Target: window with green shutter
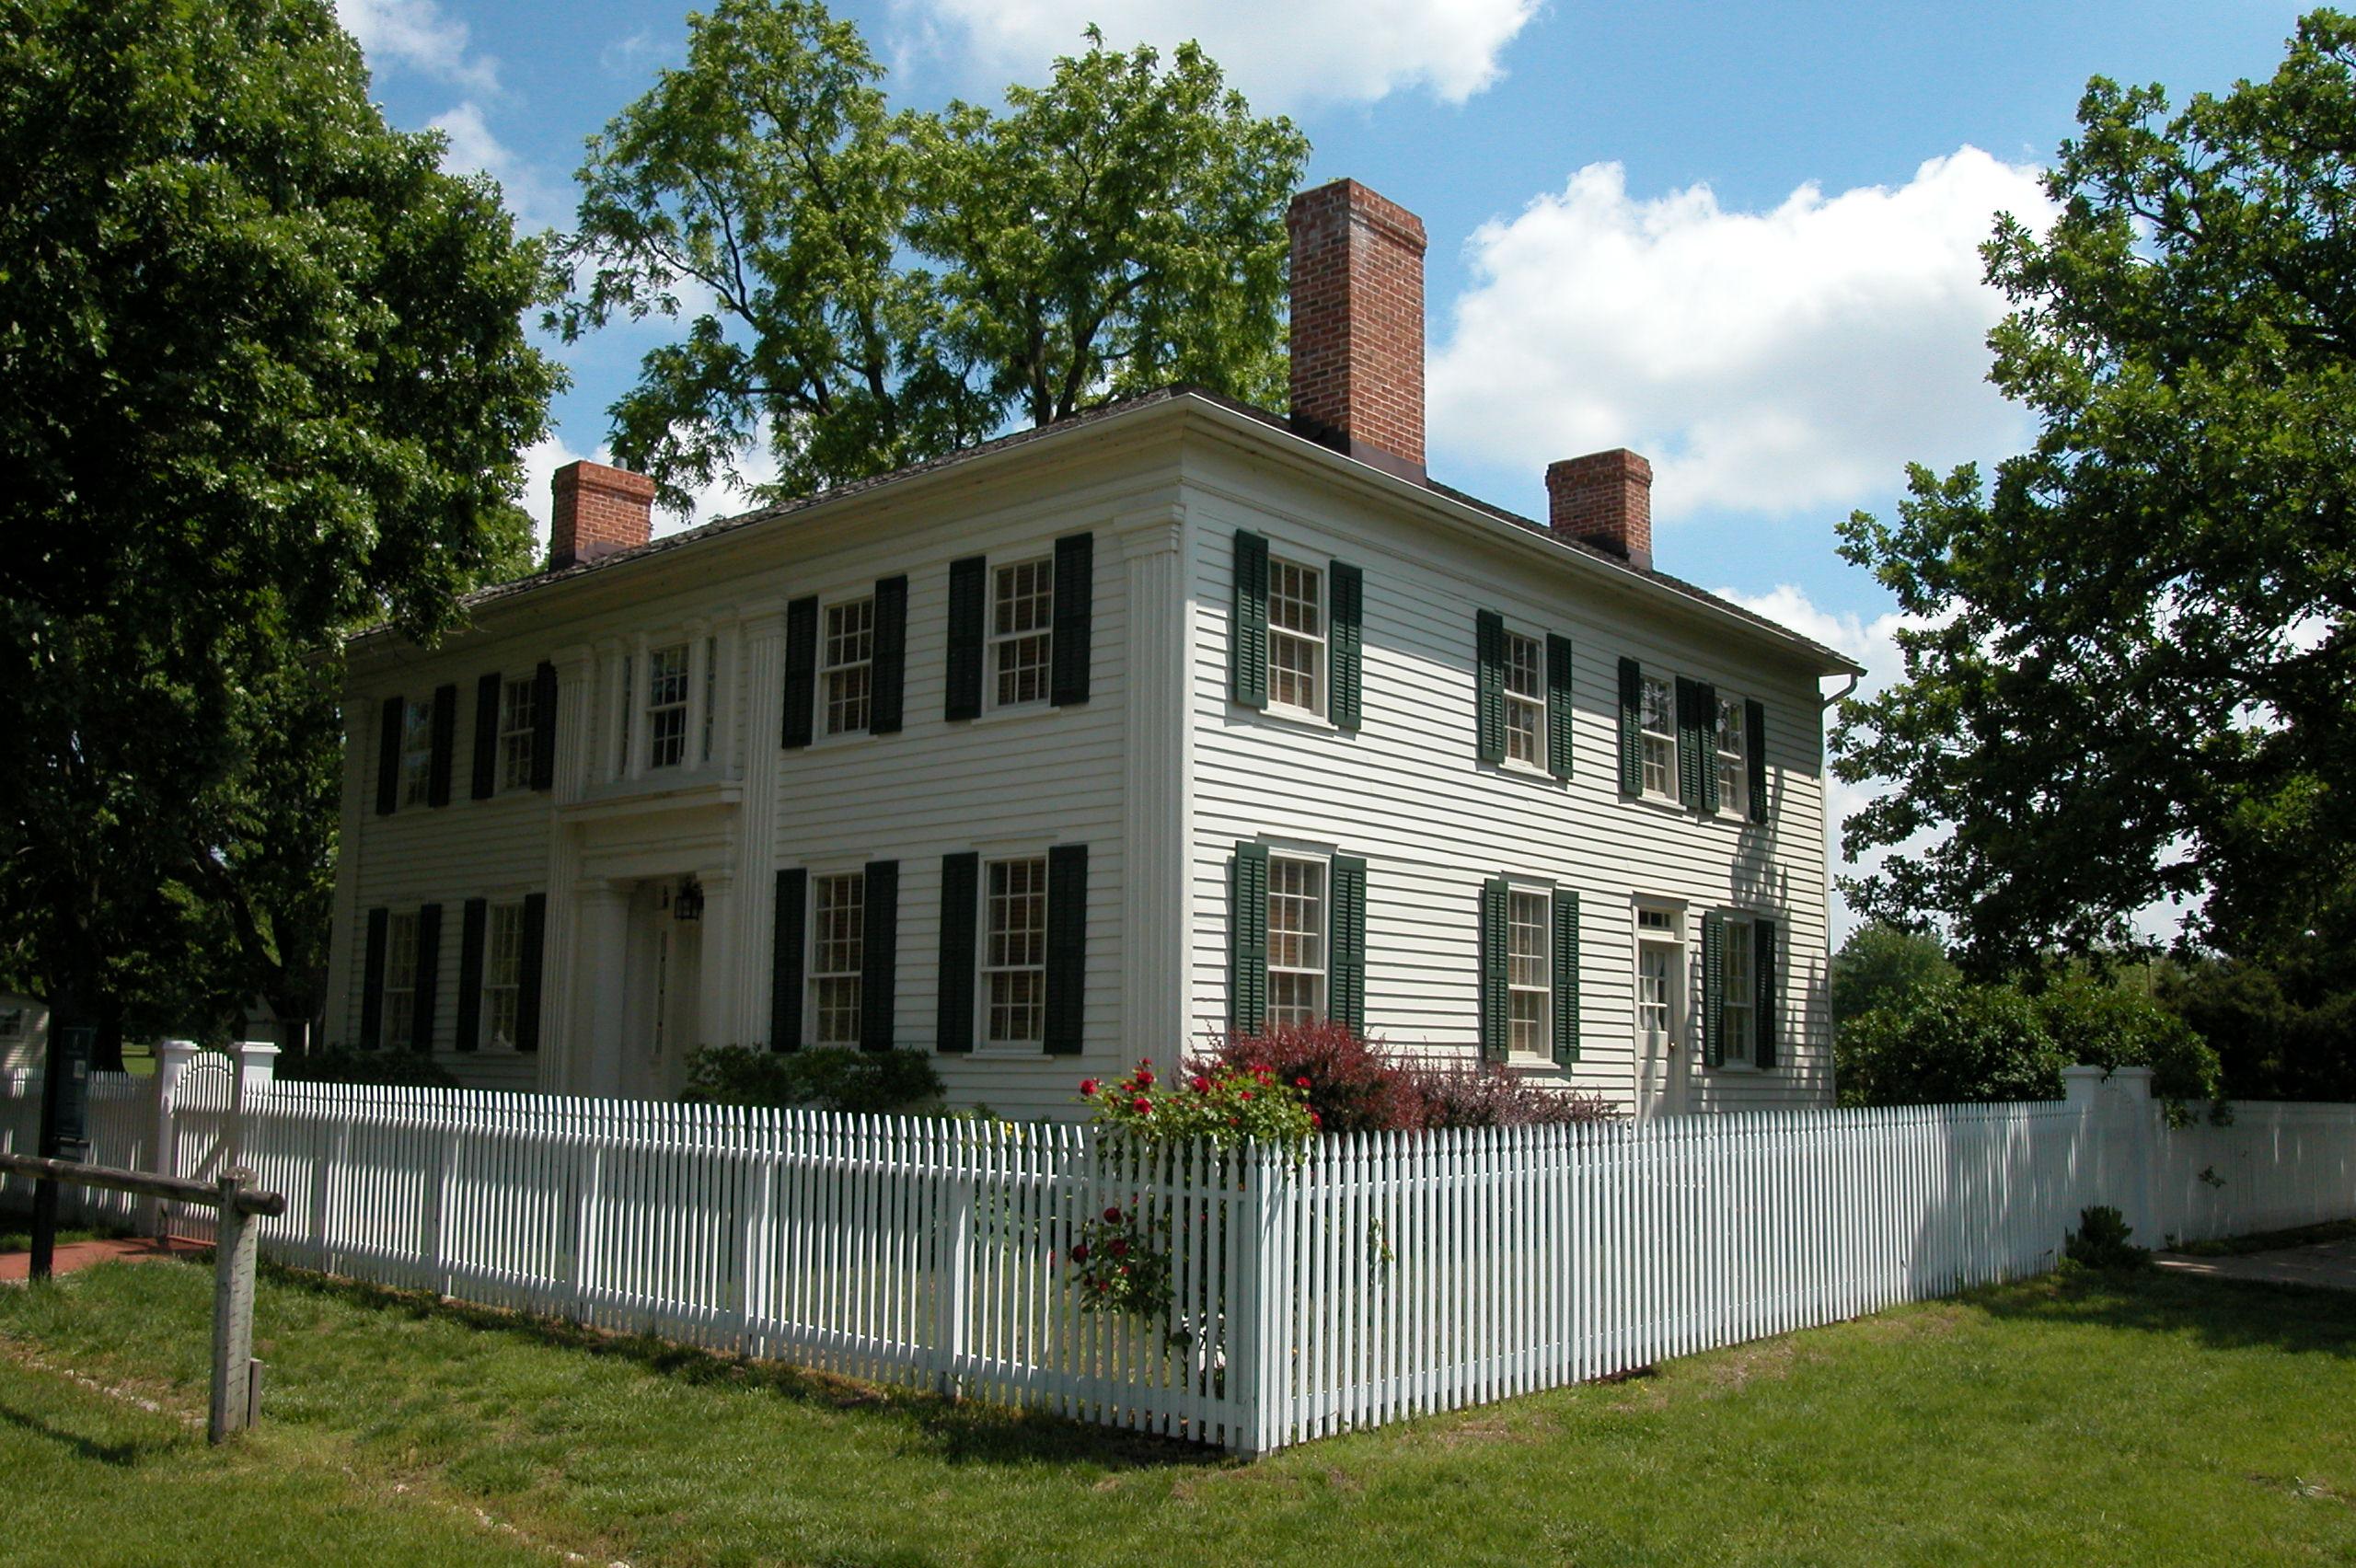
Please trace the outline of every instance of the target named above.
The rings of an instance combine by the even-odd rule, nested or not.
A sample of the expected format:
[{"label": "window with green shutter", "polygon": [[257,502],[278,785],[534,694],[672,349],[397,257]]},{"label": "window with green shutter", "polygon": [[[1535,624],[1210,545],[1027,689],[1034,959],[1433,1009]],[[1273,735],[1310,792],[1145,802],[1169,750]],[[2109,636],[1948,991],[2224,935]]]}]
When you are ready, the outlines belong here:
[{"label": "window with green shutter", "polygon": [[803,868],[779,870],[775,874],[772,966],[772,990],[769,1045],[776,1052],[800,1049],[803,1033],[808,873]]},{"label": "window with green shutter", "polygon": [[368,910],[365,931],[360,1043],[363,1049],[375,1049],[383,1043],[381,1037],[390,913],[389,908],[380,907]]},{"label": "window with green shutter", "polygon": [[1723,915],[1710,911],[1703,916],[1703,1001],[1701,1025],[1704,1066],[1712,1067],[1723,1066],[1726,1059],[1725,1026],[1727,923]]},{"label": "window with green shutter", "polygon": [[1480,917],[1479,1045],[1484,1059],[1502,1064],[1509,1053],[1508,908],[1510,888],[1505,878],[1486,880],[1481,892]]},{"label": "window with green shutter", "polygon": [[1777,933],[1774,920],[1756,917],[1752,923],[1754,948],[1754,982],[1756,989],[1754,1020],[1756,1065],[1764,1070],[1778,1066],[1778,1018],[1780,996],[1777,982]]},{"label": "window with green shutter", "polygon": [[1360,568],[1334,560],[1330,567],[1330,597],[1331,721],[1339,730],[1355,731],[1360,727],[1362,708],[1363,573]]},{"label": "window with green shutter", "polygon": [[1575,721],[1573,647],[1569,639],[1552,633],[1546,638],[1546,677],[1547,769],[1554,778],[1566,779],[1573,775]]},{"label": "window with green shutter", "polygon": [[456,1051],[472,1052],[479,1048],[482,998],[483,963],[488,924],[489,901],[479,897],[466,900],[463,905],[457,1008],[454,1043]]},{"label": "window with green shutter", "polygon": [[1745,704],[1746,755],[1748,777],[1748,817],[1754,824],[1765,824],[1768,820],[1765,709],[1763,703],[1756,699],[1748,699]]},{"label": "window with green shutter", "polygon": [[956,852],[942,857],[937,1008],[936,1048],[944,1053],[971,1052],[976,1038],[975,1019],[980,857],[975,852]]},{"label": "window with green shutter", "polygon": [[1092,651],[1092,534],[1083,533],[1057,539],[1054,548],[1050,705],[1059,707],[1081,705],[1089,701]]},{"label": "window with green shutter", "polygon": [[987,559],[977,556],[951,561],[947,614],[947,651],[944,719],[952,721],[976,719],[983,710],[984,668],[987,600]]},{"label": "window with green shutter", "polygon": [[896,944],[898,894],[898,863],[894,860],[870,861],[864,869],[864,925],[861,948],[860,1045],[865,1051],[884,1051],[893,1047],[896,990]]},{"label": "window with green shutter", "polygon": [[818,657],[819,602],[814,595],[790,602],[786,613],[786,638],[780,737],[781,748],[796,749],[809,746],[813,742]]},{"label": "window with green shutter", "polygon": [[537,1052],[540,1038],[548,897],[544,891],[527,894],[522,902],[519,964],[518,969],[515,1050],[525,1053]]},{"label": "window with green shutter", "polygon": [[441,910],[438,903],[422,905],[416,916],[415,965],[410,1047],[421,1053],[432,1050],[436,1017]]},{"label": "window with green shutter", "polygon": [[502,676],[496,671],[478,677],[469,798],[478,801],[491,798],[499,780],[500,721],[504,687]]},{"label": "window with green shutter", "polygon": [[1045,1050],[1052,1055],[1078,1055],[1083,1047],[1088,893],[1088,849],[1085,844],[1051,846],[1047,859]]},{"label": "window with green shutter", "polygon": [[1268,993],[1268,850],[1265,845],[1239,842],[1230,864],[1230,1024],[1236,1032],[1246,1034],[1259,1033],[1265,1022]]},{"label": "window with green shutter", "polygon": [[1618,661],[1618,765],[1621,793],[1636,797],[1644,792],[1643,711],[1645,692],[1642,667],[1636,660],[1623,657]]},{"label": "window with green shutter", "polygon": [[1230,641],[1231,698],[1240,705],[1261,709],[1268,705],[1268,607],[1269,572],[1268,542],[1264,536],[1240,529],[1235,535],[1233,569],[1234,589],[1233,620]]},{"label": "window with green shutter", "polygon": [[1491,610],[1476,611],[1476,756],[1484,763],[1503,763],[1507,754],[1505,695],[1506,631],[1502,616]]},{"label": "window with green shutter", "polygon": [[903,729],[906,662],[907,614],[908,579],[903,574],[879,580],[874,586],[871,675],[872,682],[867,725],[870,734],[897,733]]},{"label": "window with green shutter", "polygon": [[432,807],[445,807],[451,802],[458,691],[456,684],[445,684],[436,688],[433,701],[430,768],[427,802]]},{"label": "window with green shutter", "polygon": [[1337,856],[1332,860],[1329,1017],[1362,1033],[1365,1028],[1366,928],[1367,862],[1361,858]]},{"label": "window with green shutter", "polygon": [[554,663],[544,662],[537,666],[533,679],[531,761],[529,770],[529,788],[536,791],[552,790],[554,782],[559,691],[557,672]]},{"label": "window with green shutter", "polygon": [[1554,1061],[1566,1066],[1576,1062],[1580,1055],[1579,895],[1576,890],[1557,888],[1552,893],[1553,934],[1552,959],[1553,1053]]}]

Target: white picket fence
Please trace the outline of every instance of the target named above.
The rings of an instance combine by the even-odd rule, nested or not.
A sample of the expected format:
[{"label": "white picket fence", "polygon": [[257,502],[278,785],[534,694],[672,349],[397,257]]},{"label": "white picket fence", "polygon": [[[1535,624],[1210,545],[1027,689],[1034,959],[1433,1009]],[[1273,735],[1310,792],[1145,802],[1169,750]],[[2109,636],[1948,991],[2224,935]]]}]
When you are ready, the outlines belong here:
[{"label": "white picket fence", "polygon": [[[153,1081],[124,1073],[92,1073],[87,1126],[91,1143],[90,1163],[148,1171],[157,1168],[153,1154],[157,1125],[156,1089]],[[37,1155],[41,1089],[40,1074],[32,1070],[0,1072],[0,1153]],[[76,1227],[134,1226],[152,1219],[153,1207],[135,1196],[92,1188],[60,1188],[60,1222]],[[20,1211],[30,1207],[33,1184],[20,1178],[0,1176],[0,1201]]]},{"label": "white picket fence", "polygon": [[[2165,1130],[2140,1075],[2073,1070],[2070,1101],[2034,1104],[1765,1113],[1624,1124],[1324,1138],[1298,1164],[1271,1150],[1125,1155],[1084,1127],[764,1112],[491,1093],[279,1083],[249,1088],[237,1114],[229,1073],[184,1072],[164,1103],[109,1086],[114,1159],[139,1163],[142,1136],[182,1175],[204,1177],[236,1158],[290,1203],[262,1231],[267,1250],[296,1265],[904,1385],[928,1387],[1250,1452],[1563,1384],[2050,1268],[2085,1205],[2116,1203],[2145,1239],[2201,1237],[2356,1216],[2356,1106],[2240,1105],[2231,1125]],[[1127,1209],[1173,1262],[1171,1297],[1153,1321],[1084,1310],[1069,1252],[1087,1217],[1111,1204]],[[38,1081],[0,1085],[0,1147],[29,1143]]]}]

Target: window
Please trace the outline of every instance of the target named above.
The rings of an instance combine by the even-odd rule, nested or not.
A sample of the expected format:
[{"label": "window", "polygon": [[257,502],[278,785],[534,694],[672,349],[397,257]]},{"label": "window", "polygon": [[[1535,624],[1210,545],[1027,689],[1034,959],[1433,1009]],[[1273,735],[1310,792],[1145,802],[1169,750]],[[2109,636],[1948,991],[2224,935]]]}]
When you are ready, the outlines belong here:
[{"label": "window", "polygon": [[987,1014],[986,1039],[991,1044],[1037,1044],[1044,1039],[1045,976],[1046,859],[1042,857],[989,862],[987,869],[983,972]]},{"label": "window", "polygon": [[1675,797],[1677,776],[1676,698],[1669,680],[1648,674],[1643,677],[1641,717],[1642,741],[1642,791],[1647,796],[1670,800]]},{"label": "window", "polygon": [[1537,767],[1544,767],[1543,739],[1545,717],[1544,648],[1540,640],[1507,631],[1505,636],[1505,722],[1507,759]]},{"label": "window", "polygon": [[683,643],[651,651],[647,658],[646,679],[649,767],[679,767],[686,755],[689,671],[689,646]]},{"label": "window", "polygon": [[483,999],[488,1036],[491,1049],[514,1050],[517,1039],[523,948],[523,906],[519,904],[492,905],[489,911],[483,979]]},{"label": "window", "polygon": [[852,872],[814,878],[814,944],[812,970],[816,1043],[823,1045],[855,1045],[860,1043],[864,913],[864,874]]},{"label": "window", "polygon": [[1268,922],[1269,1025],[1281,1026],[1308,1023],[1325,1016],[1326,956],[1325,867],[1321,861],[1271,857],[1269,864]]},{"label": "window", "polygon": [[1512,891],[1507,899],[1507,979],[1509,1000],[1509,1048],[1517,1055],[1545,1056],[1550,1054],[1551,899],[1544,892]]},{"label": "window", "polygon": [[632,656],[625,654],[622,659],[620,669],[621,710],[618,730],[619,753],[616,765],[618,774],[627,774],[632,769],[632,712],[634,705],[634,662]]},{"label": "window", "polygon": [[1270,702],[1276,706],[1322,715],[1324,704],[1326,635],[1322,599],[1323,573],[1314,568],[1282,560],[1270,561],[1268,662]]},{"label": "window", "polygon": [[419,928],[416,912],[392,914],[388,920],[382,1001],[380,1047],[406,1047],[413,1038]]},{"label": "window", "polygon": [[716,683],[719,662],[719,638],[715,635],[706,639],[703,691],[703,718],[700,749],[701,761],[708,763],[712,760],[717,707]]},{"label": "window", "polygon": [[1720,1020],[1724,1036],[1723,1061],[1729,1065],[1750,1066],[1755,1062],[1755,1009],[1754,951],[1751,923],[1747,919],[1738,917],[1726,920],[1723,962],[1723,997],[1720,1007]]},{"label": "window", "polygon": [[399,756],[399,803],[404,806],[426,804],[429,801],[433,759],[433,706],[428,702],[410,701],[404,704]]},{"label": "window", "polygon": [[1742,700],[1720,696],[1717,701],[1715,745],[1720,810],[1744,819],[1749,815],[1746,714]]},{"label": "window", "polygon": [[535,680],[526,677],[506,680],[502,687],[498,724],[499,786],[502,790],[525,790],[532,786],[536,731],[534,705]]},{"label": "window", "polygon": [[869,727],[874,634],[874,600],[869,597],[829,605],[826,611],[821,686],[825,718],[824,732],[830,735],[863,732]]},{"label": "window", "polygon": [[1052,559],[1043,559],[998,567],[994,571],[988,667],[991,672],[993,706],[1001,708],[1044,702],[1049,698],[1054,581]]},{"label": "window", "polygon": [[1637,911],[1638,961],[1636,986],[1636,1024],[1640,1037],[1657,1043],[1668,1040],[1675,1022],[1676,989],[1680,962],[1677,917],[1667,910],[1642,907]]}]

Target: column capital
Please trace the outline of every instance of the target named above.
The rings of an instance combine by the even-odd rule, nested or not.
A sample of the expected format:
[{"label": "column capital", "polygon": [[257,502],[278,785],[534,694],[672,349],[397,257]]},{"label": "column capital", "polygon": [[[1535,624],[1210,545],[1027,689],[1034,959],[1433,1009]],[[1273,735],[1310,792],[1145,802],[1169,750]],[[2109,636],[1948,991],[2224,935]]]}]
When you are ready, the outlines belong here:
[{"label": "column capital", "polygon": [[1177,552],[1182,548],[1186,509],[1179,502],[1169,502],[1120,513],[1114,518],[1110,531],[1120,542],[1124,559]]}]

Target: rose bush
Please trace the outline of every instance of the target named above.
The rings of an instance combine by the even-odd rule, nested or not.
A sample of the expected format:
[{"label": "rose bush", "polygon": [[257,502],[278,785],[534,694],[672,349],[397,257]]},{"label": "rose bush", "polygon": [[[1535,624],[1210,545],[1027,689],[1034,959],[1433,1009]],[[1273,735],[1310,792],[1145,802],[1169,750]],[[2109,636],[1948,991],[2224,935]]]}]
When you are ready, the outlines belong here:
[{"label": "rose bush", "polygon": [[1283,1082],[1300,1084],[1322,1131],[1342,1133],[1544,1124],[1617,1119],[1620,1113],[1600,1094],[1559,1088],[1493,1063],[1390,1055],[1377,1042],[1341,1023],[1322,1020],[1301,1025],[1273,1026],[1251,1034],[1231,1033],[1196,1059],[1193,1071],[1267,1071]]},{"label": "rose bush", "polygon": [[1270,1068],[1242,1069],[1212,1065],[1188,1072],[1175,1083],[1163,1082],[1148,1059],[1124,1078],[1108,1082],[1082,1079],[1081,1097],[1091,1104],[1096,1124],[1127,1138],[1155,1145],[1202,1139],[1222,1149],[1262,1141],[1299,1151],[1318,1131],[1318,1117],[1309,1105],[1305,1084],[1281,1081]]}]

